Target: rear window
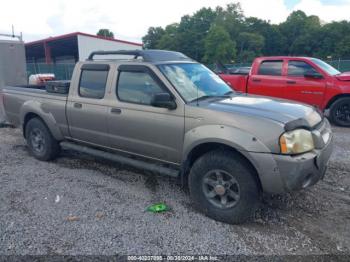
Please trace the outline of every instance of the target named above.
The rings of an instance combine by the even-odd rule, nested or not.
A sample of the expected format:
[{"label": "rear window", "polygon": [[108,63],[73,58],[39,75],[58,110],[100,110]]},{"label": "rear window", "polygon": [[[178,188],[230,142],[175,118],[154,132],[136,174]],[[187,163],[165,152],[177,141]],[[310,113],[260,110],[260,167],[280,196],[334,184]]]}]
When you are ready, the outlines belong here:
[{"label": "rear window", "polygon": [[105,93],[108,71],[94,70],[82,70],[80,79],[79,88],[79,95],[82,97],[98,99],[102,99],[104,97]]},{"label": "rear window", "polygon": [[273,61],[269,60],[271,61],[263,61],[260,66],[258,73],[260,75],[266,75],[281,76],[282,74],[282,69],[283,61],[281,60]]},{"label": "rear window", "polygon": [[308,73],[317,73],[317,72],[312,66],[307,63],[303,61],[289,61],[288,64],[288,76],[303,76]]}]

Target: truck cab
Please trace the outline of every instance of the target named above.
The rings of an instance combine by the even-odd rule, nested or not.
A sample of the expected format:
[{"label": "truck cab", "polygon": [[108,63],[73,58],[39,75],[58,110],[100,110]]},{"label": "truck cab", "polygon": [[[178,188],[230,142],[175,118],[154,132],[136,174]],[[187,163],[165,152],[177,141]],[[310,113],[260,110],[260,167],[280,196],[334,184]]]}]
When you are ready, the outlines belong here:
[{"label": "truck cab", "polygon": [[345,126],[350,126],[350,77],[348,73],[341,73],[330,65],[321,60],[316,58],[302,57],[277,56],[273,57],[260,57],[255,59],[248,75],[223,73],[219,76],[226,81],[234,89],[238,91],[259,95],[276,97],[300,102],[312,105],[318,108],[326,114],[335,124]]}]

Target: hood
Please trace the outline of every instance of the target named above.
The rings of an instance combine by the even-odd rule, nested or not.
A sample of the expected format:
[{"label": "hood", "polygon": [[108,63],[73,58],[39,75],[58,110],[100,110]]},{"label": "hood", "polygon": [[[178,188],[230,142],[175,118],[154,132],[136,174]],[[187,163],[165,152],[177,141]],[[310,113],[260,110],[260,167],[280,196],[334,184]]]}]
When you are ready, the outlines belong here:
[{"label": "hood", "polygon": [[231,97],[217,101],[209,102],[206,106],[210,109],[218,111],[229,112],[244,114],[266,118],[285,124],[290,123],[303,123],[308,126],[312,127],[319,123],[322,119],[321,115],[311,106],[283,99],[276,99],[268,97],[244,94]]},{"label": "hood", "polygon": [[340,74],[339,74],[335,76],[338,80],[343,81],[350,81],[350,72],[345,72]]}]

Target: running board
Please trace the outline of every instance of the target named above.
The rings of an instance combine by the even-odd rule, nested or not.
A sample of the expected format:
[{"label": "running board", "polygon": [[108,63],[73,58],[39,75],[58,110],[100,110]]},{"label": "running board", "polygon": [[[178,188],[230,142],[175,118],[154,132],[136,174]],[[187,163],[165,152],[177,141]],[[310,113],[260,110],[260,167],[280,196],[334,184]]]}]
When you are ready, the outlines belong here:
[{"label": "running board", "polygon": [[81,152],[98,157],[106,159],[134,167],[138,169],[144,169],[156,173],[162,174],[173,177],[179,177],[179,171],[174,169],[169,168],[159,165],[153,163],[149,163],[141,160],[133,159],[123,156],[96,149],[70,142],[61,142],[60,144],[63,148]]}]

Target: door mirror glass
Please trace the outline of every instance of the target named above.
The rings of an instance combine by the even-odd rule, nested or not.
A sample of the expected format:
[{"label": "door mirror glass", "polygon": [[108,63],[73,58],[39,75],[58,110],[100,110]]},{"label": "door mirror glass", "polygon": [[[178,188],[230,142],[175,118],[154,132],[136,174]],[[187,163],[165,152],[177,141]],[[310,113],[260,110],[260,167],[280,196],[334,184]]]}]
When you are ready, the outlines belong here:
[{"label": "door mirror glass", "polygon": [[151,105],[155,107],[166,108],[170,109],[171,110],[176,109],[176,104],[172,96],[168,93],[156,93],[158,94],[154,94],[151,100]]}]

